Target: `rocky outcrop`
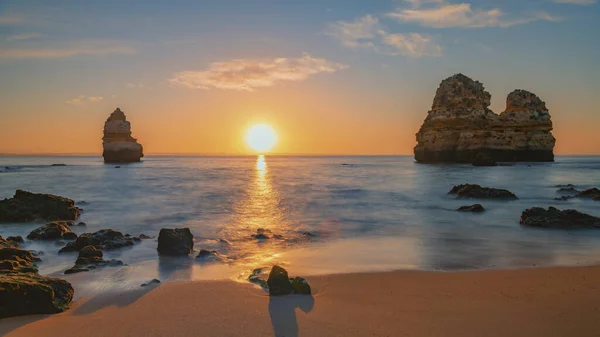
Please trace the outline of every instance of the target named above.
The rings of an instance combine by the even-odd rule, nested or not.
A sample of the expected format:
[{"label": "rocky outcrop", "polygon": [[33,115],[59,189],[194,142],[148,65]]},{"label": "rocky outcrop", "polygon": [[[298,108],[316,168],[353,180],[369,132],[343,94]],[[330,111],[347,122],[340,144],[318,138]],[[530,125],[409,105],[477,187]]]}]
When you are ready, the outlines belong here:
[{"label": "rocky outcrop", "polygon": [[484,212],[485,210],[485,209],[482,205],[478,204],[473,204],[475,205],[466,206],[462,206],[457,209],[457,211],[466,212],[476,212],[474,213]]},{"label": "rocky outcrop", "polygon": [[[290,278],[288,276],[288,272],[283,268],[275,264],[272,268],[266,283],[269,290],[269,296],[277,296],[291,294],[293,293],[311,295],[311,288],[305,279],[300,277]],[[257,273],[253,273],[254,276]]]},{"label": "rocky outcrop", "polygon": [[157,249],[159,254],[164,255],[188,255],[192,253],[193,249],[193,236],[189,228],[182,228],[170,229],[162,228],[159,233],[158,240],[158,245]]},{"label": "rocky outcrop", "polygon": [[489,199],[503,199],[507,200],[518,199],[516,195],[509,191],[504,189],[500,189],[484,187],[476,184],[461,184],[453,187],[447,194],[454,194],[460,198],[466,198]]},{"label": "rocky outcrop", "polygon": [[12,198],[8,199],[0,200],[0,222],[26,222],[40,219],[47,220],[74,220],[78,218],[80,214],[80,210],[75,205],[73,200],[66,198],[50,194],[41,194],[33,193],[21,190],[17,190]]},{"label": "rocky outcrop", "polygon": [[577,197],[584,198],[591,198],[595,200],[597,200],[600,196],[600,190],[596,188],[592,188],[583,191],[577,194]]},{"label": "rocky outcrop", "polygon": [[27,235],[27,238],[31,240],[55,240],[60,239],[73,240],[77,238],[77,235],[71,231],[70,226],[72,223],[65,221],[56,221],[45,225],[35,229]]},{"label": "rocky outcrop", "polygon": [[36,259],[29,251],[20,249],[1,237],[0,239],[0,318],[15,316],[35,314],[49,314],[61,312],[68,308],[73,298],[74,290],[70,283],[61,279],[45,277],[38,274],[35,264]]},{"label": "rocky outcrop", "polygon": [[552,207],[546,209],[535,207],[524,211],[521,216],[520,221],[522,225],[534,227],[553,228],[567,229],[600,228],[600,218],[571,209],[562,211]]},{"label": "rocky outcrop", "polygon": [[90,245],[85,247],[79,251],[79,255],[73,267],[65,271],[65,274],[70,274],[87,271],[94,269],[98,266],[119,266],[124,265],[122,261],[113,259],[111,260],[103,260],[103,252],[95,247]]},{"label": "rocky outcrop", "polygon": [[124,113],[118,108],[109,116],[104,126],[103,149],[103,155],[105,163],[116,163],[139,162],[143,155],[143,148],[141,144],[137,143],[137,140],[131,136],[131,127],[130,122],[127,121]]},{"label": "rocky outcrop", "polygon": [[105,229],[92,233],[83,233],[74,241],[69,243],[58,252],[80,251],[87,246],[92,246],[98,249],[115,249],[134,245],[134,241],[132,237],[127,237],[120,232],[110,229]]},{"label": "rocky outcrop", "polygon": [[555,140],[551,132],[552,124],[549,113],[543,101],[533,93],[523,90],[516,90],[508,95],[505,111],[498,115],[489,109],[491,96],[481,83],[461,74],[457,74],[442,81],[435,95],[432,107],[416,136],[417,144],[414,149],[416,161],[426,163],[447,162],[472,163],[478,154],[484,155],[494,162],[545,161],[554,161],[553,151]]}]

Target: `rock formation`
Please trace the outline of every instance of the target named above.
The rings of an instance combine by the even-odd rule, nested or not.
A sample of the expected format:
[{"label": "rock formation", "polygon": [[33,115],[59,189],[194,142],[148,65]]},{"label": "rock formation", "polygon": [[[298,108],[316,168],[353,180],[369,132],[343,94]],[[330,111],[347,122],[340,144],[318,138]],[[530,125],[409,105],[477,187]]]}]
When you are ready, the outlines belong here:
[{"label": "rock formation", "polygon": [[87,246],[92,246],[98,249],[107,249],[107,250],[120,248],[134,245],[134,241],[139,241],[139,238],[135,238],[127,235],[123,235],[121,232],[110,229],[103,229],[93,233],[83,233],[74,241],[67,243],[67,245],[60,250],[59,253],[64,252],[80,251]]},{"label": "rock formation", "polygon": [[571,209],[563,210],[559,210],[553,207],[546,209],[535,207],[530,209],[526,209],[522,214],[520,219],[520,223],[525,226],[548,228],[573,229],[600,229],[600,218]]},{"label": "rock formation", "polygon": [[442,81],[437,91],[430,111],[416,136],[417,144],[414,149],[416,161],[425,163],[448,162],[471,163],[477,155],[482,154],[496,162],[543,161],[554,161],[553,149],[556,141],[551,132],[552,124],[549,113],[543,101],[533,93],[523,90],[516,90],[508,95],[505,111],[498,115],[489,109],[491,96],[481,83],[461,74],[457,74]]},{"label": "rock formation", "polygon": [[503,199],[508,200],[519,199],[516,195],[508,190],[484,187],[476,184],[461,184],[453,187],[447,194],[455,194],[459,198],[465,198],[488,199]]},{"label": "rock formation", "polygon": [[192,253],[193,249],[193,236],[189,228],[180,228],[170,229],[162,228],[159,233],[157,250],[160,255],[188,255]]},{"label": "rock formation", "polygon": [[50,194],[41,194],[33,193],[21,190],[17,190],[12,198],[8,199],[0,200],[0,222],[24,222],[42,219],[45,220],[74,220],[78,218],[80,214],[80,209],[74,205],[74,201],[70,199]]},{"label": "rock formation", "polygon": [[137,140],[131,136],[131,127],[130,122],[127,121],[124,113],[118,108],[109,116],[104,126],[103,149],[103,155],[105,163],[114,163],[139,162],[143,154],[143,149],[141,144],[137,143]]}]

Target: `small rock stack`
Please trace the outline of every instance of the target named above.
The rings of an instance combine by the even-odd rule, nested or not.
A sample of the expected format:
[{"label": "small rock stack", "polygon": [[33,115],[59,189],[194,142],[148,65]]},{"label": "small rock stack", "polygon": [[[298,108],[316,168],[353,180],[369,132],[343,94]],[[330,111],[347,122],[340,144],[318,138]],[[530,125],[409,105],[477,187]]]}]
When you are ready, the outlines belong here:
[{"label": "small rock stack", "polygon": [[143,148],[141,144],[139,144],[135,138],[131,137],[131,127],[130,122],[127,121],[124,113],[118,107],[109,117],[105,123],[104,127],[103,148],[103,155],[105,163],[116,163],[139,162],[143,156]]}]

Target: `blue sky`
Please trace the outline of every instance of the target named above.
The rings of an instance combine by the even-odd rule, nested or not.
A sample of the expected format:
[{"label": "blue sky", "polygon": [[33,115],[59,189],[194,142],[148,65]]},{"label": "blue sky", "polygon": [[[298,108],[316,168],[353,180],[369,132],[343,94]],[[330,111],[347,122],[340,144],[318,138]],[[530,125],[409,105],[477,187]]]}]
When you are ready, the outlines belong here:
[{"label": "blue sky", "polygon": [[[600,123],[596,100],[600,93],[600,21],[600,6],[594,0],[468,1],[417,0],[368,1],[0,1],[0,117],[0,152],[98,152],[102,122],[117,105],[125,110],[134,127],[134,135],[143,140],[150,153],[183,152],[206,153],[243,153],[239,135],[248,124],[256,121],[273,123],[282,135],[281,153],[411,153],[415,134],[427,111],[440,80],[459,71],[482,82],[492,94],[492,110],[502,112],[506,95],[516,87],[531,90],[547,102],[554,122],[558,153],[599,153],[600,146],[589,143]],[[76,129],[59,139],[52,135],[66,127]]]}]

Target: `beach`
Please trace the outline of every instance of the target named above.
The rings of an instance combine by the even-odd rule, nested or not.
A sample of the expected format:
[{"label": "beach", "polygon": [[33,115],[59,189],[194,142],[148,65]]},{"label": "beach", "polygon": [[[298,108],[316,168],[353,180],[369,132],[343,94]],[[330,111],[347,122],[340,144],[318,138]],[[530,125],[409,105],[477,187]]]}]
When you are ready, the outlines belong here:
[{"label": "beach", "polygon": [[58,336],[332,336],[597,336],[600,325],[600,266],[588,266],[452,272],[414,271],[403,271],[330,275],[306,277],[313,290],[313,296],[299,295],[270,297],[255,285],[230,281],[195,281],[166,283],[113,296],[100,296],[80,299],[74,302],[71,309],[63,313],[51,316],[40,315],[9,318],[0,321],[0,334],[10,337],[27,336],[45,337]]}]

